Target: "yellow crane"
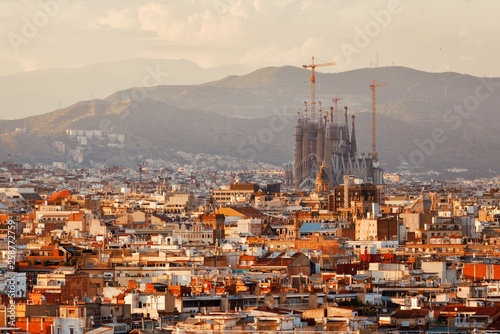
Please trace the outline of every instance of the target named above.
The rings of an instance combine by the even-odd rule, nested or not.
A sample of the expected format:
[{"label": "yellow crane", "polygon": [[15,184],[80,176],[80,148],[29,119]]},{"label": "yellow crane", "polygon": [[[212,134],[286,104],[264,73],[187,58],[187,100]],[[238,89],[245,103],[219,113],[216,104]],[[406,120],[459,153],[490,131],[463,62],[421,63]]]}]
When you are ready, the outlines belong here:
[{"label": "yellow crane", "polygon": [[314,59],[312,56],[312,60],[311,64],[307,65],[303,65],[303,68],[307,69],[308,68],[312,69],[311,70],[311,75],[310,79],[311,85],[311,119],[315,120],[315,106],[316,102],[315,97],[315,68],[318,67],[329,66],[336,65],[336,63],[334,62],[315,64]]},{"label": "yellow crane", "polygon": [[378,160],[376,148],[376,87],[385,86],[387,85],[380,83],[376,83],[375,80],[372,80],[372,84],[369,86],[372,91],[372,156],[374,160]]}]

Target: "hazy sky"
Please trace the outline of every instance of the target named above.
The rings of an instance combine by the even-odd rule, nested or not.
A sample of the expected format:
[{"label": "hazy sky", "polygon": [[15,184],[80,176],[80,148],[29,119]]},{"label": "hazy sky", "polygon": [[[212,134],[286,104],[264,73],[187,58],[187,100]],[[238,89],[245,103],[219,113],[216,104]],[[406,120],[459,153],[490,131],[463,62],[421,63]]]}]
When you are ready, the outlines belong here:
[{"label": "hazy sky", "polygon": [[245,65],[252,69],[268,66],[300,65],[310,62],[311,56],[315,56],[318,62],[336,61],[337,66],[323,69],[336,72],[375,65],[378,61],[379,66],[400,65],[431,72],[452,71],[482,76],[500,76],[500,45],[498,41],[500,1],[462,1],[458,0],[426,1],[396,1],[268,0],[146,1],[114,0],[1,0],[0,5],[0,75],[47,68],[75,67],[81,65],[140,57],[173,59],[186,58],[206,67],[230,64]]}]

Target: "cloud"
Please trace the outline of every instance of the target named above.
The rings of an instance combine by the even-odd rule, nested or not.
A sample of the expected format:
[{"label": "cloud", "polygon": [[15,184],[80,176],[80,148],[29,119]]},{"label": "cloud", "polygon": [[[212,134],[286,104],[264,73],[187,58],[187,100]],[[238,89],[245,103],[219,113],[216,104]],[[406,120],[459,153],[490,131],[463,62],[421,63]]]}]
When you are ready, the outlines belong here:
[{"label": "cloud", "polygon": [[472,34],[472,29],[470,26],[466,25],[465,25],[458,30],[457,35],[458,38],[467,38],[471,36]]},{"label": "cloud", "polygon": [[[198,6],[194,4],[190,6],[183,6],[183,2],[176,5],[167,5],[159,3],[150,3],[141,7],[138,11],[138,16],[141,29],[147,30],[156,33],[159,39],[171,43],[175,43],[179,45],[196,46],[219,46],[238,41],[246,32],[241,30],[242,24],[248,14],[241,8],[243,5],[237,3],[224,9],[215,5],[211,6]],[[217,4],[216,0],[213,4]]]},{"label": "cloud", "polygon": [[[40,7],[40,1],[1,0],[0,5],[0,46],[3,50],[0,74],[12,72],[13,64],[23,64],[21,68],[71,66],[95,62],[136,57],[187,58],[208,67],[239,63],[260,67],[272,65],[300,65],[309,61],[311,56],[327,61],[336,61],[338,65],[324,71],[339,71],[368,66],[375,59],[376,51],[380,52],[381,65],[395,64],[433,71],[446,63],[451,69],[475,74],[496,68],[495,61],[500,54],[494,41],[497,32],[496,17],[500,3],[492,1],[474,2],[443,0],[430,7],[426,3],[401,1],[402,10],[360,53],[353,56],[350,63],[343,61],[339,45],[343,43],[354,43],[356,28],[363,29],[368,21],[373,20],[372,13],[387,9],[390,0],[370,1],[296,0],[201,0],[171,1],[149,0],[145,2],[126,0],[78,0],[61,2],[60,10],[18,56],[8,45],[7,32],[21,32],[24,17],[30,18]],[[450,6],[454,8],[453,15],[449,15]],[[446,16],[446,25],[442,24]]]},{"label": "cloud", "polygon": [[289,46],[270,43],[259,47],[254,47],[250,49],[239,58],[239,63],[257,66],[281,66],[293,64],[297,66],[301,66],[301,64],[309,62],[312,56],[314,56],[319,60],[327,62],[333,61],[332,54],[332,47],[327,45],[328,43],[324,37],[313,36],[315,37],[309,37],[304,40],[298,45]]},{"label": "cloud", "polygon": [[114,9],[108,11],[107,16],[98,19],[98,23],[102,25],[117,29],[131,29],[138,28],[138,21],[137,12],[131,9],[124,9],[120,10]]}]

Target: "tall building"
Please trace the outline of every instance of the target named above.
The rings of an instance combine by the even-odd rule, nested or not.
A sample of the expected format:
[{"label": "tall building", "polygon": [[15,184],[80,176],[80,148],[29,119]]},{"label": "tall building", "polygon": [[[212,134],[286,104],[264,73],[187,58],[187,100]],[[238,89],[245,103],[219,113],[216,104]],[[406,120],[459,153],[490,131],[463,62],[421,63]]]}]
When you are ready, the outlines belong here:
[{"label": "tall building", "polygon": [[338,122],[334,121],[333,112],[333,106],[324,115],[319,103],[319,115],[317,119],[308,116],[307,101],[303,112],[299,111],[295,128],[295,148],[294,187],[305,189],[315,189],[315,177],[319,171],[319,167],[324,163],[324,170],[330,181],[330,189],[341,184],[345,175],[352,175],[356,178],[376,184],[383,184],[383,173],[376,159],[370,154],[358,154],[357,150],[355,128],[355,116],[352,114],[351,133],[349,133],[348,114],[348,108],[344,107],[344,120]]},{"label": "tall building", "polygon": [[379,206],[382,204],[384,196],[383,186],[369,183],[365,184],[352,184],[348,181],[344,181],[344,184],[340,186],[336,186],[328,196],[328,210],[332,212],[338,212],[341,208],[346,209],[350,209],[352,215],[357,217],[364,216],[369,212],[376,214],[379,209],[374,209],[374,204]]}]

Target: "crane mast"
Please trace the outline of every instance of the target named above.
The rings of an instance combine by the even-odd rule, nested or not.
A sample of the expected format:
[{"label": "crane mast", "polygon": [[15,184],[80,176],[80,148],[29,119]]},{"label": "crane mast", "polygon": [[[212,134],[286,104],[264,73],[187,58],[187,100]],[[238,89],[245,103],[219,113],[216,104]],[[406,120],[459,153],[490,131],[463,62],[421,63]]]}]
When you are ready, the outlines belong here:
[{"label": "crane mast", "polygon": [[380,83],[376,83],[375,80],[372,80],[372,84],[369,86],[372,91],[372,156],[375,161],[379,159],[378,158],[376,148],[376,87],[385,86],[387,85]]},{"label": "crane mast", "polygon": [[312,60],[311,64],[302,66],[306,69],[309,68],[311,69],[310,84],[311,82],[311,119],[314,120],[315,118],[315,106],[316,102],[315,95],[315,69],[316,67],[329,66],[336,65],[336,63],[334,62],[315,64],[314,59],[312,56]]}]

